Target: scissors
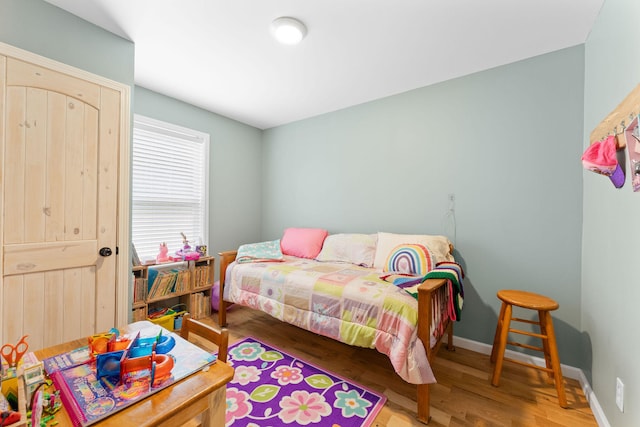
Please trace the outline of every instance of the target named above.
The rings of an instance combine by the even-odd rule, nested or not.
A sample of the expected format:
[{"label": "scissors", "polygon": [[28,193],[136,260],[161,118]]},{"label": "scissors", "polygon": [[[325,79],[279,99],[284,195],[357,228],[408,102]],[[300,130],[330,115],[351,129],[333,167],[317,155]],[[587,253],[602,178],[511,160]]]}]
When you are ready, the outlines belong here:
[{"label": "scissors", "polygon": [[25,341],[28,335],[24,335],[18,342],[15,346],[10,344],[6,344],[1,347],[0,352],[9,365],[9,367],[16,367],[28,349],[28,345],[26,341]]}]

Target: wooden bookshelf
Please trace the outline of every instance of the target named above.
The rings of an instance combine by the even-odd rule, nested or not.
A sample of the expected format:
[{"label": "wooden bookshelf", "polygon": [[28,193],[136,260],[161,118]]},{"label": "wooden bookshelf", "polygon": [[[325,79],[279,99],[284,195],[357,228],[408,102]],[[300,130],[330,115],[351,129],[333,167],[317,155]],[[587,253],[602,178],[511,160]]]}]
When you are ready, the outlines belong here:
[{"label": "wooden bookshelf", "polygon": [[[175,263],[141,265],[132,267],[133,281],[132,320],[135,321],[147,319],[149,312],[155,309],[175,306],[182,304],[194,319],[205,317],[211,315],[211,289],[214,279],[214,269],[215,257],[206,256],[194,261],[187,261]],[[168,275],[175,274],[175,280],[170,285]],[[157,270],[157,275],[152,272],[150,282],[150,270]],[[167,280],[164,284],[155,280]],[[183,285],[176,287],[177,281]]]}]

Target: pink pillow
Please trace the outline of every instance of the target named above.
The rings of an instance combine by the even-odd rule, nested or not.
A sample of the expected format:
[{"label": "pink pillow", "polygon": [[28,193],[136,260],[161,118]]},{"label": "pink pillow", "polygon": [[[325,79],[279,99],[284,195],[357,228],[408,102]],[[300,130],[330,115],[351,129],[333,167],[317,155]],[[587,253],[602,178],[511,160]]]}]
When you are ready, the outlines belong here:
[{"label": "pink pillow", "polygon": [[313,228],[287,228],[280,242],[282,254],[304,258],[314,259],[320,253],[324,241],[328,234],[328,230]]}]

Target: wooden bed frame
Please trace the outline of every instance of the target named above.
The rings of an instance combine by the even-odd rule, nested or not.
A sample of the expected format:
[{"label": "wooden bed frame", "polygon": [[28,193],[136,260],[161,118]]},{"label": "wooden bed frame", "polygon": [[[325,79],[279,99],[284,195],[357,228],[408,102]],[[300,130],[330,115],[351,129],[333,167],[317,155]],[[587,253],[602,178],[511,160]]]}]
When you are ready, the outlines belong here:
[{"label": "wooden bed frame", "polygon": [[[435,299],[435,295],[439,292],[448,293],[447,282],[445,279],[428,279],[418,287],[418,308],[419,312],[418,323],[418,336],[425,345],[425,347],[429,363],[432,363],[442,343],[444,335],[448,335],[447,344],[447,349],[451,351],[454,350],[453,341],[453,321],[447,320],[445,326],[440,329],[444,332],[438,338],[437,342],[432,348],[429,346],[432,314],[432,305],[431,301]],[[219,291],[219,301],[218,322],[220,326],[227,326],[226,313],[227,304],[223,298],[225,279],[225,275],[228,265],[234,261],[238,251],[225,251],[218,254],[220,256]],[[428,424],[430,419],[430,407],[429,384],[417,384],[417,419],[423,423]]]}]

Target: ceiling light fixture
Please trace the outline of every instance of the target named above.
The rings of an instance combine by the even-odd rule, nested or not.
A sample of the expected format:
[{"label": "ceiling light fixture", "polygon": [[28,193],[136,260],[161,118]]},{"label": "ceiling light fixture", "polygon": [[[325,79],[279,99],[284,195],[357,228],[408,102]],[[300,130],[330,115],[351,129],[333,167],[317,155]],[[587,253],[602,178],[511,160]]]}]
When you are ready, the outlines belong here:
[{"label": "ceiling light fixture", "polygon": [[306,26],[300,21],[294,18],[288,17],[281,17],[274,20],[271,25],[271,30],[273,35],[280,43],[293,45],[300,43],[305,36],[307,31]]}]

